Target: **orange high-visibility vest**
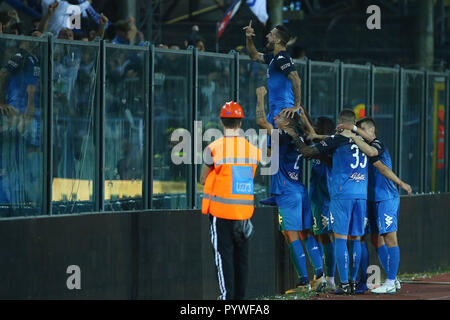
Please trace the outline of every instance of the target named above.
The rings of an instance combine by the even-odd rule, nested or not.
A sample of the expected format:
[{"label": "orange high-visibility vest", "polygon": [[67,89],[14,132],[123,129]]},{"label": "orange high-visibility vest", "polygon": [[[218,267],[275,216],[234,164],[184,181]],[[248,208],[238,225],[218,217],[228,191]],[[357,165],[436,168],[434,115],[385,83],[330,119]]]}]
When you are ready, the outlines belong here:
[{"label": "orange high-visibility vest", "polygon": [[251,144],[243,137],[234,136],[232,137],[223,137],[211,143],[208,147],[211,152],[214,168],[208,175],[206,179],[203,192],[202,209],[203,215],[208,213],[219,218],[234,220],[243,220],[248,219],[252,216],[254,209],[254,185],[253,181],[257,166],[261,158],[261,151],[256,147]]}]

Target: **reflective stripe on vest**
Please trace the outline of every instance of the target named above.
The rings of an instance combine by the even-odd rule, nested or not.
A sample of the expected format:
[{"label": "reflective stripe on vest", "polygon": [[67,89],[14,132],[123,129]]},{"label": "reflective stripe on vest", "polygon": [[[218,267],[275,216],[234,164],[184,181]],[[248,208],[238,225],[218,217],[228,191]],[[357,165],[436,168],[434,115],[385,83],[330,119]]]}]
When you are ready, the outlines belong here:
[{"label": "reflective stripe on vest", "polygon": [[214,182],[211,186],[206,187],[206,183],[203,191],[202,208],[202,212],[208,209],[210,214],[219,218],[235,220],[241,220],[248,219],[252,216],[254,209],[253,181],[257,166],[261,157],[261,151],[256,147],[252,145],[243,137],[224,137],[215,141],[208,146],[210,150],[214,163],[214,170],[210,173],[215,173]]},{"label": "reflective stripe on vest", "polygon": [[216,166],[218,166],[224,164],[252,164],[257,165],[258,163],[259,162],[255,159],[247,158],[223,158],[223,159],[216,161]]},{"label": "reflective stripe on vest", "polygon": [[236,199],[228,199],[216,196],[212,196],[210,199],[210,201],[218,202],[221,203],[225,204],[244,205],[252,205],[254,204],[254,200]]}]

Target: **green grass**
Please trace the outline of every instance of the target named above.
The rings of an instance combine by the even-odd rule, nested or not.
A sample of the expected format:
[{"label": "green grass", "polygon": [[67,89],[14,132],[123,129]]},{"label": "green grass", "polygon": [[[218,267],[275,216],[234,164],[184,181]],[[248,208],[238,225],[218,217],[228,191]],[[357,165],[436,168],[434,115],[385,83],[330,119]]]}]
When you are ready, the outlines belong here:
[{"label": "green grass", "polygon": [[[419,273],[403,273],[398,275],[399,281],[409,281],[419,279],[424,279],[436,276],[441,274],[450,273],[450,267],[440,268],[442,267],[425,272]],[[264,296],[255,299],[257,300],[308,300],[312,297],[315,296],[315,292],[304,292],[300,293],[282,294],[272,296]],[[382,279],[383,282],[386,279]]]},{"label": "green grass", "polygon": [[420,273],[407,273],[399,274],[398,277],[400,280],[409,281],[419,279],[424,279],[436,276],[441,274],[450,273],[450,267],[445,267],[443,268],[439,267],[439,268],[431,270],[426,272]]},{"label": "green grass", "polygon": [[317,295],[313,292],[297,292],[299,293],[281,294],[273,296],[263,297],[258,298],[255,300],[307,300],[311,297]]}]

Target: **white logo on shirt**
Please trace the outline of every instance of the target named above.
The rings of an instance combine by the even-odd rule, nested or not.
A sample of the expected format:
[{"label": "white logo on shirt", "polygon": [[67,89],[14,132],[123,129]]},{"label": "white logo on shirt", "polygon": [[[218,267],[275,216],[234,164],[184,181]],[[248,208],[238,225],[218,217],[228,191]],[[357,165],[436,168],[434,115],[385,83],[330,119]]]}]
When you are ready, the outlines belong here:
[{"label": "white logo on shirt", "polygon": [[329,218],[323,215],[322,216],[322,224],[323,228],[326,228],[327,227],[329,222]]},{"label": "white logo on shirt", "polygon": [[358,183],[365,180],[365,175],[360,173],[355,172],[355,173],[352,174],[349,179],[352,181],[356,181]]}]

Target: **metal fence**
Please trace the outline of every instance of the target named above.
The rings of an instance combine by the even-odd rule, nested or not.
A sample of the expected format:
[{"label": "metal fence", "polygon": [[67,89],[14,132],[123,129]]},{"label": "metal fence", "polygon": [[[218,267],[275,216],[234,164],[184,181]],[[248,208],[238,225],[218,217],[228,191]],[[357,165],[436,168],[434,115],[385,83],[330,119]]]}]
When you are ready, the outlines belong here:
[{"label": "metal fence", "polygon": [[[118,211],[150,209],[187,209],[200,207],[202,190],[198,182],[201,164],[197,161],[208,142],[202,135],[207,128],[219,128],[218,112],[225,101],[238,100],[245,109],[244,130],[255,128],[256,87],[266,84],[267,66],[256,63],[238,53],[220,54],[199,52],[195,50],[172,50],[143,46],[122,46],[100,41],[88,42],[6,35],[0,35],[0,102],[2,106],[0,138],[0,214],[1,218],[108,211]],[[359,118],[369,115],[376,119],[378,134],[391,153],[394,171],[412,186],[414,193],[449,192],[449,141],[448,136],[449,72],[443,73],[372,66],[302,60],[294,62],[302,80],[302,103],[314,120],[323,115],[335,121],[340,110],[351,107]],[[256,201],[269,195],[270,176],[257,175],[255,189]],[[192,151],[177,149],[176,154],[190,162],[177,165],[171,159],[180,141]],[[191,134],[190,141],[177,140],[172,133],[181,127]],[[309,164],[304,163],[303,181],[308,184]]]}]

